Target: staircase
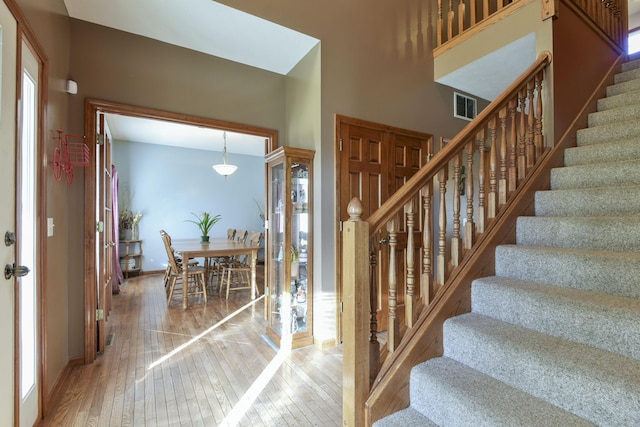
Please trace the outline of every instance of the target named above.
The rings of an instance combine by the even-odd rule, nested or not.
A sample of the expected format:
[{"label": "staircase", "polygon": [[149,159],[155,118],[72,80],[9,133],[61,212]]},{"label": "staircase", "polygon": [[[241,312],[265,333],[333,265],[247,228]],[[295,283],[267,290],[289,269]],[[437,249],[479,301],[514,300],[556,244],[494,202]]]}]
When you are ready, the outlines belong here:
[{"label": "staircase", "polygon": [[640,426],[640,59],[623,64],[623,72],[615,76],[615,84],[607,88],[607,97],[598,101],[598,112],[589,115],[589,127],[577,132],[577,147],[565,150],[565,166],[551,171],[551,190],[535,194],[535,216],[518,218],[516,244],[496,248],[496,276],[475,280],[472,286],[472,312],[447,320],[444,326],[444,356],[414,366],[410,381],[411,406],[375,423],[376,427],[395,426]]}]

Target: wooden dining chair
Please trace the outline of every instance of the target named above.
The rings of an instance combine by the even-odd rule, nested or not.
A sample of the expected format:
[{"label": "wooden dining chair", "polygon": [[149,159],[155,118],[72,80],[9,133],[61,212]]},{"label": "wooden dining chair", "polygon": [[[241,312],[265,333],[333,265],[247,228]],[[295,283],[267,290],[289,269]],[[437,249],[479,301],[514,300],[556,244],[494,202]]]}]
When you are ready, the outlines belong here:
[{"label": "wooden dining chair", "polygon": [[198,266],[191,266],[192,263],[189,263],[187,283],[183,283],[183,264],[177,262],[174,251],[171,245],[171,240],[166,231],[162,236],[169,264],[166,290],[167,292],[167,303],[169,303],[176,292],[179,288],[184,298],[194,295],[203,295],[204,302],[207,302],[206,283],[205,268]]},{"label": "wooden dining chair", "polygon": [[[218,277],[221,270],[218,266],[219,264],[227,262],[232,257],[226,256],[219,256],[215,257],[210,257],[205,259],[205,267],[207,271],[208,284],[213,287],[214,283],[216,282]],[[234,240],[236,233],[236,228],[227,228],[227,240]]]},{"label": "wooden dining chair", "polygon": [[[224,256],[217,259],[214,268],[215,270],[213,274],[218,278],[222,277],[222,272],[225,267],[232,265],[238,261],[238,256]],[[248,235],[248,231],[244,229],[235,229],[234,238],[233,238],[236,242],[245,243]],[[219,288],[219,293],[222,293],[223,287],[221,282]]]},{"label": "wooden dining chair", "polygon": [[[174,255],[175,260],[178,265],[181,265],[182,259],[178,256],[176,256],[172,246],[171,245],[171,238],[169,234],[164,230],[160,230],[160,234],[164,242],[165,237],[167,239],[172,252]],[[163,281],[165,288],[168,286],[168,280],[170,276],[172,267],[168,259],[167,266],[164,273]],[[189,260],[189,267],[191,268],[199,265],[199,262],[196,260]]]},{"label": "wooden dining chair", "polygon": [[[230,291],[247,289],[251,289],[251,260],[252,256],[250,254],[240,256],[228,265],[223,267],[221,277],[222,277],[221,288],[226,288],[226,299],[228,299]],[[261,243],[264,236],[262,232],[248,232],[249,246],[259,246]]]}]

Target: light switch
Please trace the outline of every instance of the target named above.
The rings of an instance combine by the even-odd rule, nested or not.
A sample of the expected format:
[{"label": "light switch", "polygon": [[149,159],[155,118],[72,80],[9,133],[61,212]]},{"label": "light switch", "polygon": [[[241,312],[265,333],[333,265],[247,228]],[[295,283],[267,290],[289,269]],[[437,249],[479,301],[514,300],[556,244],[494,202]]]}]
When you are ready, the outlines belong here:
[{"label": "light switch", "polygon": [[47,219],[47,236],[50,237],[54,235],[54,227],[55,225],[53,221],[53,218],[49,217]]}]

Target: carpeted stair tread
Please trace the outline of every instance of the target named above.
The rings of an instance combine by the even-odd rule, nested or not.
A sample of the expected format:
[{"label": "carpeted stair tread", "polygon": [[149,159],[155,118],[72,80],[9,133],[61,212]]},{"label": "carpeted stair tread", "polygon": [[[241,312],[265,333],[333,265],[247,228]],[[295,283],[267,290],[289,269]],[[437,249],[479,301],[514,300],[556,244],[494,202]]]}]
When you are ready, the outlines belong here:
[{"label": "carpeted stair tread", "polygon": [[[593,113],[588,115],[588,126],[592,127],[615,123],[623,122],[631,120],[638,120],[640,117],[640,104],[631,104],[625,106]],[[638,73],[640,73],[640,69],[637,69]]]},{"label": "carpeted stair tread", "polygon": [[640,184],[630,186],[614,186],[591,188],[556,189],[536,192],[535,197],[535,216],[592,216],[615,215],[629,215],[640,214]]},{"label": "carpeted stair tread", "polygon": [[637,53],[633,53],[635,54],[629,55],[629,59],[627,62],[623,63],[621,68],[623,73],[624,72],[629,71],[638,68],[640,68],[640,58]]},{"label": "carpeted stair tread", "polygon": [[494,276],[474,280],[472,287],[472,312],[495,318],[495,319],[571,341],[614,352],[640,361],[640,299],[616,296],[502,277]]},{"label": "carpeted stair tread", "polygon": [[516,244],[521,245],[584,249],[620,252],[640,252],[640,216],[619,216],[617,217],[518,217],[516,228]]},{"label": "carpeted stair tread", "polygon": [[373,427],[396,427],[400,426],[405,427],[440,427],[434,423],[421,413],[410,406],[389,416],[377,421],[373,423]]},{"label": "carpeted stair tread", "polygon": [[602,111],[613,108],[617,108],[625,105],[636,104],[638,103],[638,97],[640,94],[640,90],[636,90],[623,93],[616,95],[612,95],[602,98],[597,101],[597,107],[598,111]]},{"label": "carpeted stair tread", "polygon": [[582,145],[601,142],[609,142],[615,140],[620,140],[640,137],[640,127],[637,126],[637,120],[627,120],[627,121],[609,124],[605,124],[597,126],[581,129],[577,131],[577,144]]},{"label": "carpeted stair tread", "polygon": [[447,320],[444,325],[444,355],[505,383],[526,392],[599,425],[631,426],[640,424],[640,361],[592,347],[571,342],[474,313],[468,313]]},{"label": "carpeted stair tread", "polygon": [[616,185],[631,185],[640,184],[640,158],[626,161],[610,163],[602,163],[590,165],[567,166],[565,167],[552,169],[551,174],[551,188],[556,189],[596,187],[600,187]]},{"label": "carpeted stair tread", "polygon": [[624,83],[625,82],[640,78],[640,70],[636,65],[636,68],[630,68],[619,73],[614,76],[614,84]]},{"label": "carpeted stair tread", "polygon": [[449,358],[444,357],[429,360],[412,368],[410,384],[412,399],[411,406],[428,417],[438,426],[484,426],[489,427],[502,426],[506,427],[519,426],[589,426],[593,424],[546,402],[481,373]]},{"label": "carpeted stair tread", "polygon": [[516,245],[501,245],[496,248],[495,261],[495,275],[510,279],[517,279],[602,293],[624,297],[640,298],[640,253],[625,252],[596,251],[587,249],[558,248],[538,246]]},{"label": "carpeted stair tread", "polygon": [[629,139],[608,143],[599,143],[569,148],[565,150],[565,166],[592,165],[603,163],[611,163],[636,159],[640,159],[640,138],[635,139]]},{"label": "carpeted stair tread", "polygon": [[612,96],[619,95],[619,94],[638,90],[640,89],[640,79],[635,79],[627,81],[620,83],[614,84],[606,88],[606,97]]}]

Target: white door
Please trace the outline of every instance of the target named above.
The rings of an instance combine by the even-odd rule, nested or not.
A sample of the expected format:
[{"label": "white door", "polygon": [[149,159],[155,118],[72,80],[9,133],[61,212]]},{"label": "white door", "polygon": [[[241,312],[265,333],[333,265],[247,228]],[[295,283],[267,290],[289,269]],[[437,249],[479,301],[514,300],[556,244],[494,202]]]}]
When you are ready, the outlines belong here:
[{"label": "white door", "polygon": [[17,254],[16,261],[18,265],[25,266],[31,270],[28,274],[17,278],[18,306],[17,348],[18,352],[18,386],[20,402],[20,426],[29,427],[33,426],[39,414],[40,376],[40,310],[42,298],[38,284],[39,274],[37,254],[39,233],[38,224],[38,133],[39,86],[40,64],[26,43],[22,41],[22,68],[20,98],[18,117],[18,154],[17,211]]},{"label": "white door", "polygon": [[[16,86],[17,24],[4,2],[0,2],[0,156],[0,214],[0,268],[4,269],[6,265],[13,265],[16,259],[15,245],[7,246],[3,241],[6,232],[15,232],[15,202],[16,198],[15,175],[15,156]],[[0,340],[0,344],[4,349],[0,354],[0,425],[12,425],[16,417],[14,413],[14,393],[15,387],[14,352],[6,350],[14,348],[15,306],[15,296],[16,283],[14,278],[5,279],[4,274],[0,281]]]}]

